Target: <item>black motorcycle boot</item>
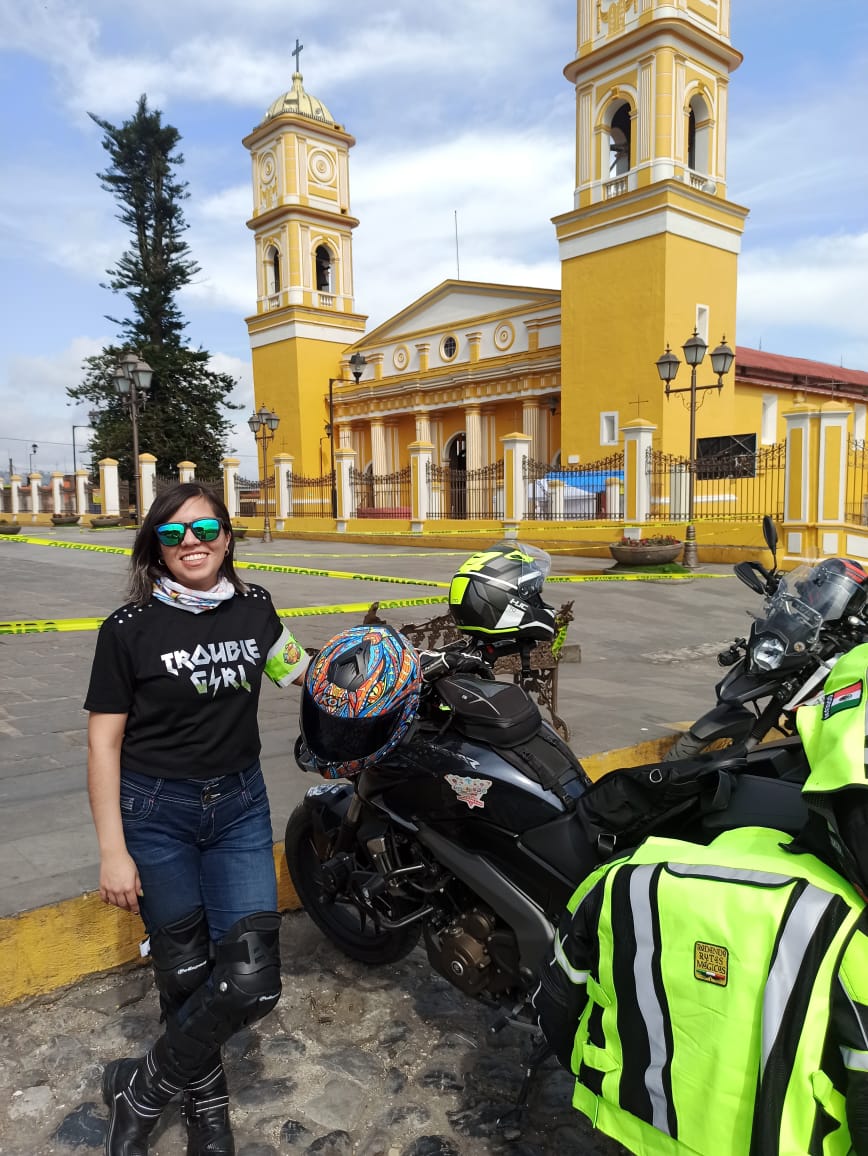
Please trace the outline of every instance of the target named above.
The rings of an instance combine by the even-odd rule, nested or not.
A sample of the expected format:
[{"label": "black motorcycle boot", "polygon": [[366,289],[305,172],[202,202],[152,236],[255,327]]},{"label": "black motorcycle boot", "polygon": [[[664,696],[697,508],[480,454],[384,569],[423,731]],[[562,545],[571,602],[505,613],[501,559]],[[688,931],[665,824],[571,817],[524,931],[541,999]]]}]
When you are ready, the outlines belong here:
[{"label": "black motorcycle boot", "polygon": [[105,1066],[102,1083],[102,1096],[109,1109],[105,1151],[106,1156],[147,1156],[149,1136],[169,1101],[181,1091],[181,1086],[167,1077],[159,1062],[156,1046],[141,1060],[123,1059],[112,1061]]},{"label": "black motorcycle boot", "polygon": [[228,1107],[228,1087],[219,1051],[214,1056],[205,1076],[186,1085],[182,1103],[182,1117],[187,1129],[187,1156],[235,1156],[235,1145],[230,1122]]}]

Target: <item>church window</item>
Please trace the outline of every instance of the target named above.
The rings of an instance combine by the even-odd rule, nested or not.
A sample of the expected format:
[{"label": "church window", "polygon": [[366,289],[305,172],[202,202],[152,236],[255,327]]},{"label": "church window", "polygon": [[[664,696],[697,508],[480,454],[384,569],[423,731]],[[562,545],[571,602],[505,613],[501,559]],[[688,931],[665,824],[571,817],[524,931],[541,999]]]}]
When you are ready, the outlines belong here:
[{"label": "church window", "polygon": [[268,248],[266,260],[267,264],[266,274],[267,284],[267,292],[269,296],[280,292],[281,286],[280,261],[280,255],[277,247],[273,245]]},{"label": "church window", "polygon": [[630,105],[626,102],[622,102],[615,110],[610,123],[610,177],[625,175],[631,168],[631,131],[632,127],[630,111]]},{"label": "church window", "polygon": [[614,445],[618,444],[619,432],[619,416],[617,411],[600,412],[600,445]]},{"label": "church window", "polygon": [[332,293],[332,256],[328,248],[324,245],[319,245],[315,251],[316,282],[317,292]]},{"label": "church window", "polygon": [[456,356],[458,348],[457,341],[453,335],[448,335],[443,340],[441,344],[441,355],[444,360],[451,361]]}]

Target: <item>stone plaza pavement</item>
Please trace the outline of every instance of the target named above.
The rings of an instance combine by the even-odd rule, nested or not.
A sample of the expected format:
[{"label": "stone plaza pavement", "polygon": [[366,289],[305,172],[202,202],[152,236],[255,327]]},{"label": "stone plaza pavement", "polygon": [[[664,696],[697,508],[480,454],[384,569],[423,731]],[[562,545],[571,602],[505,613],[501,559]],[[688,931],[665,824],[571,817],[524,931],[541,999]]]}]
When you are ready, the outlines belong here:
[{"label": "stone plaza pavement", "polygon": [[[569,1080],[549,1065],[538,1082],[524,1126],[497,1130],[495,1122],[520,1081],[527,1040],[513,1031],[491,1036],[492,1010],[470,1003],[432,973],[420,948],[396,966],[373,972],[348,962],[323,941],[302,912],[284,919],[284,997],[271,1020],[231,1044],[227,1063],[237,1114],[240,1156],[261,1156],[284,1151],[425,1156],[507,1151],[515,1155],[611,1151],[582,1129],[569,1106]],[[717,651],[734,636],[744,634],[760,601],[720,566],[705,571],[723,576],[686,581],[550,584],[549,602],[575,601],[569,641],[581,646],[581,661],[561,664],[558,706],[580,755],[659,738],[712,705]],[[93,632],[0,635],[0,918],[92,891],[97,881],[97,856],[85,791],[86,721],[82,708],[95,636]],[[157,1007],[146,971],[129,968],[0,1010],[0,1155],[30,1156],[101,1146],[104,1123],[98,1080],[100,1066],[115,1055],[142,1051],[154,1029]],[[0,540],[0,620],[103,617],[124,600],[126,557],[46,547]],[[489,543],[460,538],[454,549],[284,540],[239,543],[239,560],[445,582],[470,552]],[[287,816],[310,783],[293,765],[299,691],[265,687],[262,700],[263,763],[272,805],[275,839],[281,839]],[[252,571],[243,575],[269,589],[278,608],[345,604],[440,594],[426,586]],[[288,620],[301,642],[316,646],[361,616],[330,614]],[[129,546],[131,532],[56,531],[41,527],[33,535],[62,541]],[[184,1151],[176,1117],[151,1148],[159,1156]],[[556,554],[553,575],[605,569],[609,565]],[[395,626],[442,612],[437,606],[380,610]]]}]

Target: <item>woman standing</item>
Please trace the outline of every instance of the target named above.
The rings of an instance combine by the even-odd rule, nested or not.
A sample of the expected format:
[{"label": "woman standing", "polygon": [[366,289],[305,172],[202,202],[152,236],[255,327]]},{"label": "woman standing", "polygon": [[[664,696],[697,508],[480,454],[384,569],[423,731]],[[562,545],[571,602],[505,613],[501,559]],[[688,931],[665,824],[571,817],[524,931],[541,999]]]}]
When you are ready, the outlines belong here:
[{"label": "woman standing", "polygon": [[106,1156],[144,1156],[149,1136],[169,1100],[182,1091],[189,1156],[235,1154],[220,1047],[240,1028],[270,1012],[280,996],[279,925],[269,805],[259,759],[258,703],[262,673],[281,686],[302,680],[309,658],[278,618],[266,590],[240,581],[233,567],[234,544],[227,507],[212,491],[194,482],[175,486],[157,497],[136,537],[131,559],[130,602],[109,616],[100,629],[85,706],[88,711],[88,789],[100,850],[100,892],[104,901],[143,917],[166,1029],[142,1059],[117,1059],[105,1066],[102,1094],[109,1108]]}]

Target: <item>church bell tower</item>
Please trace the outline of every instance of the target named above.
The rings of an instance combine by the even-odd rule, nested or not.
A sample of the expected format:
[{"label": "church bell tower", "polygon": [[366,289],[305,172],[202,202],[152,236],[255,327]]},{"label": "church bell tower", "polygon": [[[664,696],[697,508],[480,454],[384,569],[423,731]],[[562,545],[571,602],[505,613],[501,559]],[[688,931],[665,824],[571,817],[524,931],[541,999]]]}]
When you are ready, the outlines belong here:
[{"label": "church bell tower", "polygon": [[329,391],[329,378],[341,378],[341,355],[364,331],[366,318],[354,312],[352,249],[352,232],[359,222],[350,215],[349,178],[349,151],[355,142],[318,99],[305,91],[298,61],[302,46],[296,41],[296,66],[291,89],[272,103],[261,122],[242,142],[251,153],[254,206],[248,225],[255,237],[257,295],[256,312],[247,319],[253,366],[255,401],[276,411],[281,421],[276,444],[294,457],[294,470],[313,477],[325,472],[320,456],[320,443],[328,413],[323,402]]},{"label": "church bell tower", "polygon": [[[725,192],[728,80],[743,58],[730,44],[730,0],[578,0],[577,54],[564,70],[576,93],[576,171],[573,209],[555,219],[562,271],[562,464],[572,455],[586,462],[607,455],[605,434],[639,416],[656,424],[655,443],[668,452],[686,452],[688,414],[677,402],[666,407],[654,363],[668,342],[677,349],[696,328],[712,348],[724,336],[734,348],[737,260],[747,210],[729,201]],[[720,397],[715,392],[698,417],[699,434],[727,428],[734,409],[732,380]]]}]

